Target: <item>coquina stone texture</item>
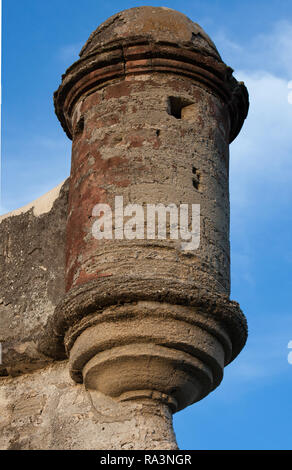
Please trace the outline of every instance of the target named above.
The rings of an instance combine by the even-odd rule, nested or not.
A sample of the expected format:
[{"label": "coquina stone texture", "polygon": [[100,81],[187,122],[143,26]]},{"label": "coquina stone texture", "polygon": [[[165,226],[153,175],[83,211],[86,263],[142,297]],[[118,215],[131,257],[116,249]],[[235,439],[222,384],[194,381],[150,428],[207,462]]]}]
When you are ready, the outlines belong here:
[{"label": "coquina stone texture", "polygon": [[[0,386],[1,432],[0,447],[7,449],[177,449],[172,424],[172,414],[202,399],[220,384],[225,366],[237,356],[245,344],[247,333],[246,320],[238,304],[230,299],[229,190],[229,143],[238,135],[248,110],[248,95],[244,84],[236,81],[230,68],[224,64],[214,44],[201,27],[180,13],[166,8],[140,7],[118,13],[104,23],[92,34],[80,53],[80,59],[67,70],[54,97],[56,113],[67,135],[72,141],[71,176],[57,188],[29,206],[0,218],[1,239],[0,244],[0,339],[2,343],[2,358]],[[137,225],[132,224],[132,238],[126,237],[115,207],[117,195],[123,207],[132,204],[131,212],[124,213],[127,221],[141,206],[147,215],[149,204],[200,206],[200,242],[196,249],[185,250],[181,239],[147,237],[147,216],[142,225],[143,236],[137,236]],[[92,234],[98,219],[94,209],[99,204],[106,204],[113,209],[113,237],[98,239]],[[172,221],[166,216],[166,228],[170,232]]]}]

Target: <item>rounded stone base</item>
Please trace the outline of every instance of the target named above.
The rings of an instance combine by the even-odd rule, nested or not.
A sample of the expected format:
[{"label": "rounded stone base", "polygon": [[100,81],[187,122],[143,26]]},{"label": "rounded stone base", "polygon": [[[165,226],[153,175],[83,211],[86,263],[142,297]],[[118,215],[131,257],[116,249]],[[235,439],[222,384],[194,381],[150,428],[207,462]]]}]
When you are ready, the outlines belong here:
[{"label": "rounded stone base", "polygon": [[86,317],[66,333],[65,342],[70,359],[70,372],[73,379],[78,382],[83,382],[88,390],[96,390],[118,401],[141,400],[152,399],[167,403],[173,412],[180,410],[201,399],[218,386],[222,379],[224,366],[231,356],[231,343],[224,329],[214,320],[205,318],[195,309],[163,303],[142,301],[137,303],[109,307],[101,314]]}]

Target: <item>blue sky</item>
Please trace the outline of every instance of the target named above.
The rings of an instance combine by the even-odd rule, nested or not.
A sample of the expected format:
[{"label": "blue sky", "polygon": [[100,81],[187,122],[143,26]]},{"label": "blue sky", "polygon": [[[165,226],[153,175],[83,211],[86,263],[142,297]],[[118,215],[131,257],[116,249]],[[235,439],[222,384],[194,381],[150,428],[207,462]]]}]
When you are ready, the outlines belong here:
[{"label": "blue sky", "polygon": [[165,6],[179,10],[201,25],[213,39],[224,61],[235,69],[235,76],[246,83],[250,94],[250,113],[241,133],[231,146],[231,169],[230,173],[231,217],[232,298],[239,302],[249,322],[249,339],[245,349],[237,359],[225,369],[225,376],[220,387],[202,401],[175,415],[174,420],[178,443],[182,449],[292,449],[291,435],[292,421],[292,366],[288,362],[288,344],[292,337],[292,249],[291,240],[292,218],[292,105],[288,101],[288,82],[292,80],[292,2],[288,0],[179,1],[171,0],[161,2],[76,0],[25,0],[3,0],[2,85],[2,192],[0,214],[27,204],[55,186],[68,176],[70,169],[70,142],[63,132],[54,114],[52,96],[66,68],[78,58],[79,51],[91,32],[103,21],[120,10],[141,5]]}]

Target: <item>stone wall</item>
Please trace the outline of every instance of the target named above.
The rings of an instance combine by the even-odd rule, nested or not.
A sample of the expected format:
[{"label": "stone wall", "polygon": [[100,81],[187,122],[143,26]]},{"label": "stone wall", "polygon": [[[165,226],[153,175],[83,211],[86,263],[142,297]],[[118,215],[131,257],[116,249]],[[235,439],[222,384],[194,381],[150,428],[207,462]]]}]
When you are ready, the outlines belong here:
[{"label": "stone wall", "polygon": [[0,386],[0,450],[43,450],[82,449],[87,450],[98,449],[102,450],[121,449],[177,449],[176,442],[172,429],[172,417],[167,407],[154,408],[149,404],[149,410],[142,409],[142,405],[126,406],[122,407],[102,395],[94,396],[94,404],[91,397],[82,385],[76,385],[69,376],[68,367],[66,362],[54,363],[45,367],[40,370],[25,374],[15,378],[2,378]]},{"label": "stone wall", "polygon": [[55,307],[64,294],[64,263],[65,228],[67,215],[68,179],[66,181],[30,205],[0,217],[0,336],[2,347],[2,363],[0,367],[0,450],[71,449],[139,449],[157,448],[172,449],[176,448],[176,442],[172,427],[172,416],[167,406],[153,407],[150,402],[148,409],[138,404],[134,405],[126,404],[122,406],[101,394],[89,394],[82,385],[77,385],[70,377],[67,361],[57,362],[40,352],[39,344],[46,333],[45,325],[54,312]]},{"label": "stone wall", "polygon": [[0,217],[0,325],[0,340],[2,344],[2,364],[0,368],[0,376],[21,374],[46,364],[49,359],[44,357],[37,349],[38,342],[43,332],[48,319],[54,311],[55,307],[64,294],[64,264],[65,230],[67,213],[68,185],[68,180],[28,206]]}]

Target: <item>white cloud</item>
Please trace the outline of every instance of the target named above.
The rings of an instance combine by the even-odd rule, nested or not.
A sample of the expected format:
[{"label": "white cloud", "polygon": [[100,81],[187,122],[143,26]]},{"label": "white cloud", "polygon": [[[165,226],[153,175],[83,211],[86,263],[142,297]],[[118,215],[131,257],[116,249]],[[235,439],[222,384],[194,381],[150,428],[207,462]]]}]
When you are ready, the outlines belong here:
[{"label": "white cloud", "polygon": [[[250,72],[240,71],[238,74],[245,83],[249,91],[250,99],[250,111],[241,133],[231,146],[231,196],[234,206],[241,209],[253,203],[254,207],[262,203],[275,205],[275,197],[278,201],[291,197],[292,173],[292,141],[291,137],[292,121],[292,106],[288,102],[288,93],[287,82],[282,78],[263,72]],[[257,200],[259,193],[261,197]]]},{"label": "white cloud", "polygon": [[[266,69],[274,69],[277,67],[282,73],[292,77],[292,64],[291,60],[292,40],[292,23],[288,21],[280,21],[275,24],[270,34],[263,34],[258,36],[254,42],[253,47],[255,50],[259,45],[261,49],[261,55],[260,55],[263,66]],[[259,59],[259,54],[253,49],[253,54],[255,59]]]},{"label": "white cloud", "polygon": [[259,229],[262,220],[266,219],[270,221],[271,230],[275,229],[280,214],[291,212],[292,196],[291,190],[292,186],[292,105],[288,103],[287,97],[288,93],[287,82],[282,78],[266,72],[251,72],[241,71],[237,75],[245,82],[250,94],[250,109],[248,117],[241,132],[230,148],[230,183],[232,243],[232,263],[233,281],[236,285],[243,284],[248,288],[256,286],[255,267],[255,244],[249,235],[252,231],[255,219]]},{"label": "white cloud", "polygon": [[230,181],[232,209],[234,215],[247,208],[254,211],[258,211],[260,207],[270,205],[276,208],[278,204],[291,200],[292,172],[292,141],[291,137],[292,123],[292,106],[287,99],[291,89],[287,86],[292,79],[292,63],[291,59],[292,43],[292,23],[288,21],[275,22],[268,33],[262,34],[249,38],[247,33],[245,43],[238,44],[230,39],[222,29],[215,36],[215,42],[224,60],[236,69],[234,74],[238,80],[244,81],[248,89],[250,98],[250,110],[246,121],[240,134],[231,146],[231,170]]},{"label": "white cloud", "polygon": [[214,34],[214,40],[218,49],[224,60],[234,68],[240,68],[246,70],[255,71],[255,70],[268,72],[283,77],[288,80],[292,78],[292,64],[291,60],[292,40],[292,23],[288,21],[277,21],[271,28],[270,32],[264,34],[262,33],[250,38],[248,34],[246,34],[245,42],[239,45],[234,41],[230,39],[224,30],[220,30]]},{"label": "white cloud", "polygon": [[[289,83],[292,79],[292,63],[291,59],[292,41],[292,23],[287,21],[275,23],[268,34],[261,34],[247,39],[245,43],[238,44],[230,39],[222,30],[214,38],[223,60],[235,68],[234,74],[238,80],[244,81],[248,89],[250,100],[249,114],[239,135],[230,148],[230,182],[232,245],[232,263],[233,279],[236,285],[245,285],[248,289],[256,286],[257,282],[255,267],[255,244],[249,233],[254,233],[253,226],[256,220],[260,231],[264,218],[273,231],[282,214],[291,214],[292,196],[292,106],[287,98],[291,90]],[[243,364],[241,374],[260,373],[255,365]]]}]

